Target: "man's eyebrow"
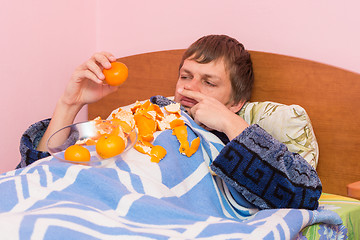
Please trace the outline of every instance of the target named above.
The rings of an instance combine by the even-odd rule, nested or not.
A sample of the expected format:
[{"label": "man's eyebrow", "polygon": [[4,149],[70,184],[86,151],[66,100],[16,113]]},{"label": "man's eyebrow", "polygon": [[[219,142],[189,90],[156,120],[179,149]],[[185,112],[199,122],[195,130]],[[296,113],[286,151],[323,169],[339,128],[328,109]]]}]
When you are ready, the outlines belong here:
[{"label": "man's eyebrow", "polygon": [[204,74],[203,77],[213,79],[221,79],[219,76],[210,74]]},{"label": "man's eyebrow", "polygon": [[[211,74],[201,74],[202,77],[208,79],[221,79],[219,76]],[[185,68],[181,68],[180,71],[182,71],[188,74],[193,74],[192,71],[189,70]]]},{"label": "man's eyebrow", "polygon": [[190,73],[193,73],[189,70],[185,68],[181,68],[180,71],[180,72],[183,71],[186,73],[192,74]]}]

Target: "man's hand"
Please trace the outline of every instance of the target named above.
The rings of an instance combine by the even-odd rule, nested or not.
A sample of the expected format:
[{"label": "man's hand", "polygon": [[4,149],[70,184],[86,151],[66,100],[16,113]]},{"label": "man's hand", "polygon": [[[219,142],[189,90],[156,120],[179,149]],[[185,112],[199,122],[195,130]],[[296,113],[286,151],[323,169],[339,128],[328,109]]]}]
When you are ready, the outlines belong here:
[{"label": "man's hand", "polygon": [[179,89],[179,93],[184,96],[193,99],[197,101],[197,104],[188,109],[189,113],[192,117],[196,123],[208,130],[213,129],[225,133],[230,140],[234,138],[242,132],[246,128],[249,126],[243,119],[234,112],[230,110],[230,107],[225,105],[216,99],[212,97],[207,96],[199,92],[183,89]]},{"label": "man's hand", "polygon": [[99,100],[105,96],[117,90],[117,87],[110,86],[103,83],[105,77],[102,72],[103,68],[108,69],[111,67],[111,63],[117,60],[112,54],[105,52],[96,53],[87,61],[77,67],[72,76],[66,88],[61,100],[65,104],[70,105],[68,106],[75,105],[82,106],[89,103],[95,102]]},{"label": "man's hand", "polygon": [[36,149],[40,151],[47,151],[46,145],[47,139],[56,131],[70,124],[72,124],[76,116],[82,107],[86,104],[97,101],[110,93],[114,92],[118,88],[102,83],[105,78],[102,72],[104,68],[108,69],[111,67],[111,63],[117,59],[112,54],[104,52],[94,54],[91,58],[76,69],[67,85],[63,94],[57,103],[51,120],[48,127],[40,141]]}]

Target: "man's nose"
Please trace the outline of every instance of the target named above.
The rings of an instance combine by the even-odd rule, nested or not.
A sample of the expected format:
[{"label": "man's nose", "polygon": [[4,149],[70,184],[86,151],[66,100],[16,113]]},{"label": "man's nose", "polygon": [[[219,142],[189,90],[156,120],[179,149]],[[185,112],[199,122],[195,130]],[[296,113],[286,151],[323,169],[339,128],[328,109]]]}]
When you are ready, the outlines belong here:
[{"label": "man's nose", "polygon": [[184,87],[185,89],[195,91],[199,91],[200,89],[200,81],[196,78],[194,77],[191,81],[186,83]]}]

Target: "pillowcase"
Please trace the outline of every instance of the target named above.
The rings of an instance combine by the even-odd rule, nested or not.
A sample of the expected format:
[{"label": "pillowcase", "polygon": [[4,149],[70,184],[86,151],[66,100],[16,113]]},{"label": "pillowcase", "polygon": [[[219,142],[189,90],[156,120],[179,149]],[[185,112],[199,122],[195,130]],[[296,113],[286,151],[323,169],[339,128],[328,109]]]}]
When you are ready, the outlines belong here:
[{"label": "pillowcase", "polygon": [[291,152],[300,154],[315,170],[317,165],[319,153],[318,145],[310,119],[305,110],[300,105],[286,105],[273,102],[268,101],[264,102],[247,102],[238,113],[249,125],[257,124],[279,141],[285,144]]}]

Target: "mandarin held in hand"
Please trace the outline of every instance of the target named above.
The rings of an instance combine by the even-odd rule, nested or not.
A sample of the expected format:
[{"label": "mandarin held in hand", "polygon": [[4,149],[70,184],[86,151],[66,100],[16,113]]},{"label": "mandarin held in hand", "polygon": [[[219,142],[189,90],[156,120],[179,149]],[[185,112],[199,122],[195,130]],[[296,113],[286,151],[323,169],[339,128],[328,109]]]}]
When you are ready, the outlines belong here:
[{"label": "mandarin held in hand", "polygon": [[109,69],[103,69],[103,73],[105,77],[105,82],[110,85],[113,86],[118,86],[125,82],[128,76],[128,70],[127,66],[123,63],[119,62],[112,62],[111,64],[111,68]]}]

